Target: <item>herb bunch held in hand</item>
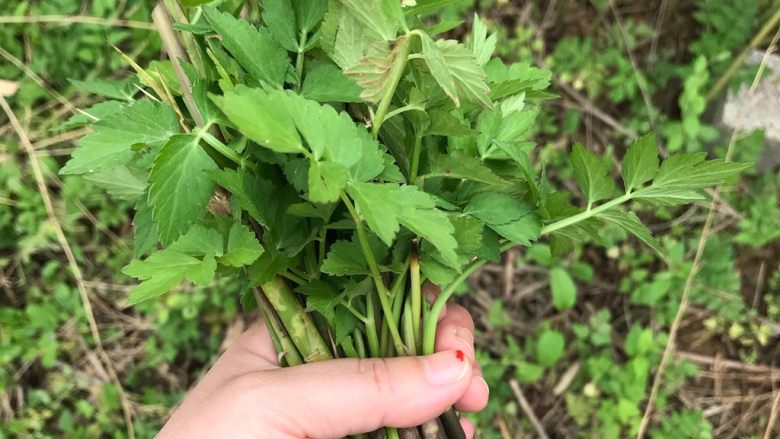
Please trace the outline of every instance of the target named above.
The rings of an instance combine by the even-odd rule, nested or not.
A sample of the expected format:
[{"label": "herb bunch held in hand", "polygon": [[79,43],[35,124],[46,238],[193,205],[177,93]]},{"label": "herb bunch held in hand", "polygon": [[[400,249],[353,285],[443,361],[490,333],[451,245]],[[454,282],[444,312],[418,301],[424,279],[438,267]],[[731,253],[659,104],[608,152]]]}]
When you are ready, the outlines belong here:
[{"label": "herb bunch held in hand", "polygon": [[[629,201],[675,205],[703,199],[701,189],[721,182],[743,169],[742,165],[707,159],[704,154],[680,154],[660,162],[654,137],[643,137],[630,147],[622,166],[623,189],[617,187],[606,162],[577,144],[570,158],[583,203],[572,204],[570,193],[558,192],[538,174],[529,133],[549,84],[550,73],[526,64],[507,65],[491,57],[497,40],[476,16],[468,43],[435,38],[448,24],[429,26],[427,18],[446,2],[417,1],[417,5],[403,8],[398,0],[266,0],[243,11],[242,2],[224,2],[219,6],[165,0],[154,16],[170,60],[143,67],[128,59],[138,74],[121,85],[134,91],[86,110],[96,120],[62,172],[68,174],[97,174],[119,195],[135,199],[135,258],[124,271],[141,282],[130,293],[130,303],[153,299],[184,281],[205,286],[217,276],[242,279],[244,307],[260,306],[282,363],[289,366],[341,357],[391,357],[433,353],[438,316],[459,283],[488,260],[499,261],[501,252],[513,246],[527,246],[545,236],[557,255],[569,249],[573,240],[598,240],[601,224],[614,223],[661,252],[649,230],[624,205]],[[449,411],[425,430],[408,430],[404,434],[434,436],[441,427],[451,438],[462,436],[456,415]],[[444,286],[434,303],[424,300],[422,286],[426,281]],[[397,437],[397,430],[386,429],[387,437]],[[125,181],[133,190],[117,190]]]}]

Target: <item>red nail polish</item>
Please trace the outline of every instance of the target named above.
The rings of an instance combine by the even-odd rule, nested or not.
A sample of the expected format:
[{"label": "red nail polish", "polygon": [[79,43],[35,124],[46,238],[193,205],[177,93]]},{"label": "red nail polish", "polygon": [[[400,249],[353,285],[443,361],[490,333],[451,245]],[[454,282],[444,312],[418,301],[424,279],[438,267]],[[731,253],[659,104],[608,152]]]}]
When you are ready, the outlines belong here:
[{"label": "red nail polish", "polygon": [[455,356],[456,354],[456,358],[462,362],[464,361],[464,359],[465,355],[463,351],[459,350],[457,350]]}]

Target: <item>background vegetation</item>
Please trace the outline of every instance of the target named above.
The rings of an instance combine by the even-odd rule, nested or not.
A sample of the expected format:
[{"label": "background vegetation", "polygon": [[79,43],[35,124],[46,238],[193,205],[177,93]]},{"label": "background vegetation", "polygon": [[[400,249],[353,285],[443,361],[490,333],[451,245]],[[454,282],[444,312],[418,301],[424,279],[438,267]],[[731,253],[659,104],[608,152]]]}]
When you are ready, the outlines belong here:
[{"label": "background vegetation", "polygon": [[[257,316],[242,312],[238,285],[224,283],[182,291],[127,309],[127,292],[133,282],[119,271],[134,256],[127,196],[134,182],[57,176],[76,139],[84,133],[77,110],[100,101],[100,95],[121,99],[134,91],[132,83],[102,80],[127,78],[130,69],[113,44],[142,66],[162,59],[148,4],[121,0],[61,0],[54,2],[24,0],[0,5],[0,80],[0,88],[33,148],[28,151],[4,111],[0,118],[0,437],[152,437],[176,402],[226,344]],[[477,416],[483,437],[635,437],[649,407],[648,435],[655,438],[776,437],[769,424],[777,419],[780,392],[773,391],[780,379],[780,234],[779,177],[777,170],[752,171],[725,189],[719,204],[703,203],[681,212],[659,207],[641,212],[662,239],[665,260],[617,230],[603,230],[606,249],[583,244],[564,256],[552,255],[546,244],[507,252],[502,263],[484,267],[463,288],[459,298],[473,313],[479,329],[480,357],[493,394],[488,409]],[[769,0],[630,0],[464,1],[453,2],[441,19],[466,24],[448,32],[461,36],[477,12],[498,34],[498,53],[508,61],[525,61],[552,70],[551,89],[559,97],[545,103],[535,137],[545,172],[564,189],[574,183],[564,152],[576,141],[618,163],[633,138],[654,131],[667,151],[704,151],[724,157],[731,141],[736,160],[758,162],[766,145],[762,131],[733,133],[717,126],[717,110],[726,89],[752,83],[757,67],[729,68],[739,55],[751,49],[767,50],[778,30],[778,2]],[[78,266],[90,301],[81,296],[71,267]],[[676,341],[660,374],[658,369],[672,333]],[[48,187],[53,216],[47,211],[39,183]],[[555,301],[575,301],[573,309],[556,312]],[[682,320],[674,322],[682,299],[686,301]],[[75,264],[69,262],[62,238],[70,245]],[[33,161],[40,164],[42,179],[34,173]],[[89,323],[94,315],[99,340]]]}]

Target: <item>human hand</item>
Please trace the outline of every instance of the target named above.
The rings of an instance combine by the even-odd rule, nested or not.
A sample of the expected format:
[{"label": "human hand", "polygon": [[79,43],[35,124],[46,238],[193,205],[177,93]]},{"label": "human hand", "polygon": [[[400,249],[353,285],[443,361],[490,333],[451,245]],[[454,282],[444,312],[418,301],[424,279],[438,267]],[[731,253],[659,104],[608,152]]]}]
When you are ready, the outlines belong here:
[{"label": "human hand", "polygon": [[[334,438],[373,431],[383,427],[413,427],[435,418],[452,405],[463,411],[480,411],[487,403],[489,389],[475,360],[473,337],[473,321],[466,309],[454,303],[448,303],[440,317],[436,337],[436,353],[430,356],[362,359],[337,359],[281,369],[268,331],[262,323],[256,324],[239,337],[221,356],[211,369],[189,393],[159,434],[158,439],[189,438]],[[466,419],[460,420],[468,438],[474,437],[474,425]]]}]

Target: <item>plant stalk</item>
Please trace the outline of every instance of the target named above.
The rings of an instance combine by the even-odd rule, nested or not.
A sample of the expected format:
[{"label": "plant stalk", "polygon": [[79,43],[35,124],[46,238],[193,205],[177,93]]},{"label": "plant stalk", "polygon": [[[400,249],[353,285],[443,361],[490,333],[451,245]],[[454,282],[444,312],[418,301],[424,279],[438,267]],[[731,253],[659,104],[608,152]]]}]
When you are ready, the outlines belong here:
[{"label": "plant stalk", "polygon": [[265,323],[273,339],[276,350],[286,362],[288,366],[294,366],[303,364],[303,359],[295,345],[288,335],[271,304],[265,296],[259,292],[257,288],[253,288],[253,293],[258,305],[262,311]]},{"label": "plant stalk", "polygon": [[261,290],[277,314],[284,327],[306,363],[331,359],[333,358],[330,348],[317,329],[313,320],[297,299],[285,281],[279,276],[275,276],[273,279],[261,285]]},{"label": "plant stalk", "polygon": [[399,46],[395,49],[399,51],[398,52],[394,63],[390,71],[388,79],[388,84],[378,106],[372,122],[372,133],[374,138],[378,138],[379,132],[386,116],[397,86],[402,76],[406,66],[410,49],[411,35],[408,34],[400,38]]},{"label": "plant stalk", "polygon": [[[416,243],[413,245],[412,252],[410,256],[410,279],[411,289],[410,300],[411,304],[410,308],[413,328],[413,340],[415,340],[415,346],[422,346],[422,340],[421,320],[422,316],[422,299],[419,258]],[[417,352],[415,348],[414,352]]]}]

